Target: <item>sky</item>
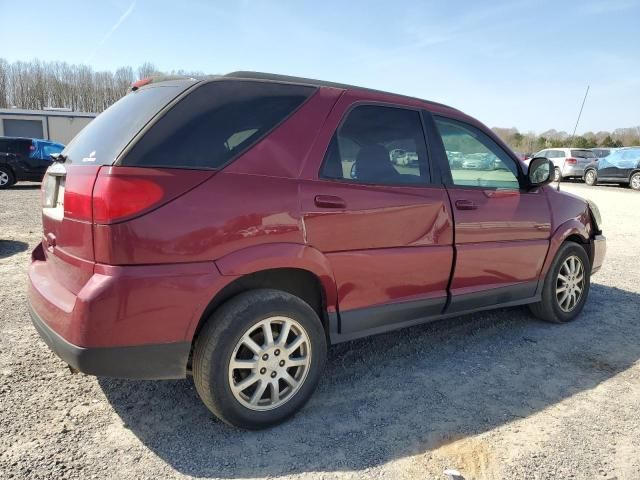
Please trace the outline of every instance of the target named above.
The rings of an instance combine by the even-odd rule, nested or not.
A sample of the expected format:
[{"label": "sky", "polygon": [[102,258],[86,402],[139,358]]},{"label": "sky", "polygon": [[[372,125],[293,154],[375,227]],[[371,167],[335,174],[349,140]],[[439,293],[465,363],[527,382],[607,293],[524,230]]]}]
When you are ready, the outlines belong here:
[{"label": "sky", "polygon": [[640,126],[640,0],[593,0],[571,1],[554,0],[470,1],[306,1],[126,0],[76,1],[0,0],[0,57],[11,61],[40,59],[88,64],[97,70],[112,70],[128,65],[136,67],[148,60],[164,71],[179,70],[224,73],[239,70],[252,70],[308,77],[370,87],[441,102],[463,110],[489,126],[516,127],[521,131],[573,130],[587,86],[591,85],[577,133]]}]

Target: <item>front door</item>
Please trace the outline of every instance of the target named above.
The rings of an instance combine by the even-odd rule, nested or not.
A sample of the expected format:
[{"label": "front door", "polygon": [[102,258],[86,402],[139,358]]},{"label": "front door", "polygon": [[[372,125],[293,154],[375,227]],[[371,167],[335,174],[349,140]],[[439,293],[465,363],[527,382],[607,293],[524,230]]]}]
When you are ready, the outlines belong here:
[{"label": "front door", "polygon": [[536,293],[537,282],[549,245],[551,222],[550,210],[543,189],[528,191],[522,189],[523,174],[515,159],[478,127],[446,117],[433,117],[449,164],[443,166],[451,176],[446,181],[454,215],[456,260],[450,288],[451,303],[447,313],[466,311],[501,303],[516,302],[533,297]]},{"label": "front door", "polygon": [[420,112],[413,109],[374,105],[360,105],[350,109],[353,100],[343,97],[333,112],[335,123],[342,119],[341,125],[333,135],[316,178],[301,182],[300,193],[307,243],[325,254],[329,261],[337,284],[340,315],[340,334],[347,337],[378,331],[410,323],[441,313],[446,303],[453,256],[453,232],[449,203],[446,191],[440,183],[435,183],[430,169]]}]

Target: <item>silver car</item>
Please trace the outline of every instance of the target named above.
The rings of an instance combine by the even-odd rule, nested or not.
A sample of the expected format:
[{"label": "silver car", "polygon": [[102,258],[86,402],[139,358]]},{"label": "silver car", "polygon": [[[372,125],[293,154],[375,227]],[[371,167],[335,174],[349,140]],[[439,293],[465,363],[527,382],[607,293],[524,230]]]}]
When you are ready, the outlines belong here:
[{"label": "silver car", "polygon": [[582,178],[585,170],[585,167],[597,158],[596,154],[592,151],[588,149],[570,148],[554,148],[543,150],[535,154],[534,157],[546,157],[554,163],[555,168],[554,177],[554,181],[558,181],[564,178],[572,178],[570,177]]}]

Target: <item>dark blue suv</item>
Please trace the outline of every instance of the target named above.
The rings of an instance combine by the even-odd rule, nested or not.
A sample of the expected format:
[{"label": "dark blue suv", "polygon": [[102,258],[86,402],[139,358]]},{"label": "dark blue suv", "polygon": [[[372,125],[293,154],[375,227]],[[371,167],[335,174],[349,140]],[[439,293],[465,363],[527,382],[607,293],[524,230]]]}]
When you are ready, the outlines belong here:
[{"label": "dark blue suv", "polygon": [[18,181],[41,181],[48,167],[52,162],[51,155],[59,153],[63,150],[65,146],[58,143],[40,139],[21,138],[13,137],[0,137],[0,189],[9,187]]}]

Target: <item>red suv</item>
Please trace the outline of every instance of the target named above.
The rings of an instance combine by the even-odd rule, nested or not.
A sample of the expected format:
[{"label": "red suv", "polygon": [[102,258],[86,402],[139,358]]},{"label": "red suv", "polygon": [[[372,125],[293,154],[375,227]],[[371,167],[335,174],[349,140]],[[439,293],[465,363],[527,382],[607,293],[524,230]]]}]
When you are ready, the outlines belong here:
[{"label": "red suv", "polygon": [[44,239],[33,252],[29,275],[29,299],[34,325],[50,348],[74,369],[91,374],[130,378],[163,379],[191,376],[206,407],[227,423],[246,428],[262,428],[284,420],[304,405],[317,385],[330,344],[478,310],[529,303],[534,314],[547,321],[566,322],[576,317],[586,303],[591,274],[600,268],[605,252],[598,211],[594,204],[547,186],[553,166],[546,158],[533,159],[528,168],[485,126],[454,108],[427,101],[345,85],[276,75],[240,72],[204,80],[185,79],[145,80],[133,85],[132,91],[93,121],[72,141],[49,169],[42,187]]}]

